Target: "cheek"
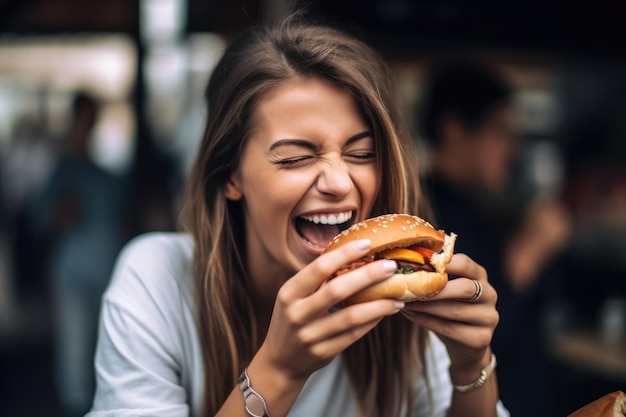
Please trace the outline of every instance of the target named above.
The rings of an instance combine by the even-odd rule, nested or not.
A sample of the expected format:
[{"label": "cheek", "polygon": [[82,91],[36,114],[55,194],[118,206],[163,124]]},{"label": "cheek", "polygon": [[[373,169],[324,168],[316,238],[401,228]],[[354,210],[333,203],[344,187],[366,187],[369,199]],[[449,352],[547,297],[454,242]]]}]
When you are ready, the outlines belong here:
[{"label": "cheek", "polygon": [[484,179],[487,183],[491,183],[491,188],[498,188],[508,181],[511,160],[509,148],[500,138],[493,138],[493,140],[487,140],[483,141],[483,146],[480,147],[480,151],[477,170],[482,171]]},{"label": "cheek", "polygon": [[272,169],[261,169],[246,171],[243,188],[243,194],[246,201],[251,210],[258,209],[264,212],[275,212],[285,210],[291,210],[296,201],[297,202],[310,186],[311,182],[311,176],[293,171],[283,171]]},{"label": "cheek", "polygon": [[492,147],[494,154],[493,159],[498,161],[500,169],[503,171],[503,175],[508,170],[512,161],[511,161],[513,150],[507,138],[497,137],[499,138],[494,139],[494,143]]},{"label": "cheek", "polygon": [[478,159],[479,163],[485,164],[488,166],[496,166],[500,164],[504,159],[504,155],[502,151],[502,146],[496,138],[484,137],[476,144]]},{"label": "cheek", "polygon": [[363,166],[352,171],[351,175],[352,179],[362,198],[364,203],[367,203],[371,207],[380,187],[381,180],[380,175],[375,166]]}]

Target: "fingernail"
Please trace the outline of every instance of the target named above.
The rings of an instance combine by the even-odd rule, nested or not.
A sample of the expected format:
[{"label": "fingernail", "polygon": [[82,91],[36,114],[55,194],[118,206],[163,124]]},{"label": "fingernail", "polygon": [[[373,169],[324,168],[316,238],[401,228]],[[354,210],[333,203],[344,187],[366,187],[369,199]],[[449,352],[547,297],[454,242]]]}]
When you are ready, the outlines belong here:
[{"label": "fingernail", "polygon": [[371,241],[368,239],[361,239],[356,242],[356,247],[361,250],[363,250],[367,249],[371,247]]},{"label": "fingernail", "polygon": [[396,300],[394,304],[394,308],[398,311],[404,308],[405,304],[405,302],[397,300]]},{"label": "fingernail", "polygon": [[387,272],[391,272],[396,270],[397,269],[397,265],[395,261],[389,260],[384,260],[382,265],[383,269]]}]

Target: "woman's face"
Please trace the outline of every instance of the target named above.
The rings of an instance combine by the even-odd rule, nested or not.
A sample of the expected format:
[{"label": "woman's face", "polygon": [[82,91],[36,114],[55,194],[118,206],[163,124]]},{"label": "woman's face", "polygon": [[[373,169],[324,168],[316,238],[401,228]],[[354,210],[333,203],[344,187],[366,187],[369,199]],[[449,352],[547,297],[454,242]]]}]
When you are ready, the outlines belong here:
[{"label": "woman's face", "polygon": [[271,91],[259,101],[252,116],[252,127],[243,149],[239,168],[226,187],[226,198],[242,201],[246,224],[246,256],[248,272],[253,276],[263,275],[274,282],[279,279],[281,283],[318,256],[331,238],[343,228],[368,216],[371,211],[380,183],[380,174],[375,153],[374,138],[355,101],[347,91],[317,79],[291,81]]}]

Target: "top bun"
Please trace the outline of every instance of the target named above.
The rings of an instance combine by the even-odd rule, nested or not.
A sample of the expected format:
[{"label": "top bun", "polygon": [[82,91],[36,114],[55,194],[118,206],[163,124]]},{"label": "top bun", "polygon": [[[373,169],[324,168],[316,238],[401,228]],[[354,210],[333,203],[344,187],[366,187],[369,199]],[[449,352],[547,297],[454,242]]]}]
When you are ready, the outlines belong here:
[{"label": "top bun", "polygon": [[621,391],[616,391],[599,398],[586,405],[569,415],[569,417],[622,417],[626,416],[626,394]]},{"label": "top bun", "polygon": [[362,239],[370,239],[371,247],[368,256],[388,249],[412,246],[414,245],[431,249],[435,252],[440,252],[444,245],[444,231],[436,230],[430,223],[419,217],[407,214],[386,214],[368,219],[353,225],[336,236],[327,246],[324,252],[334,250],[350,242]]}]

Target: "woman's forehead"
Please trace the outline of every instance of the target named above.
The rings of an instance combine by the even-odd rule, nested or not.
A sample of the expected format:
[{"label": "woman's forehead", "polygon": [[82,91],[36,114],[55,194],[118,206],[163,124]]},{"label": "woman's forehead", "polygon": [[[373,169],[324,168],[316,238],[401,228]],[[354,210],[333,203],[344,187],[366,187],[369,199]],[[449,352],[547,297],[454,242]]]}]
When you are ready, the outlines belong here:
[{"label": "woman's forehead", "polygon": [[[306,79],[285,83],[267,92],[256,104],[252,113],[251,130],[260,129],[272,130],[281,135],[297,134],[303,132],[331,132],[352,129],[362,131],[369,127],[357,102],[348,90],[318,79]],[[351,135],[359,132],[352,132]]]}]

